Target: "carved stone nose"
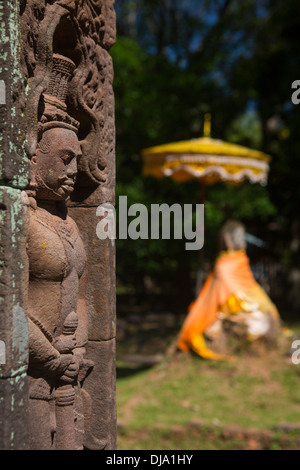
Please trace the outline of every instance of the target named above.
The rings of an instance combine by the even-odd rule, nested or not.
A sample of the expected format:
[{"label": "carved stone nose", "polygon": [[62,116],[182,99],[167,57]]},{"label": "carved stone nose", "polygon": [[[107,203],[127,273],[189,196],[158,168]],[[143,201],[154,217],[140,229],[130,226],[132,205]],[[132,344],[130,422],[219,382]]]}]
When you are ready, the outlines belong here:
[{"label": "carved stone nose", "polygon": [[77,172],[77,162],[75,158],[69,163],[69,164],[66,169],[66,172],[67,176],[72,177],[76,176]]}]

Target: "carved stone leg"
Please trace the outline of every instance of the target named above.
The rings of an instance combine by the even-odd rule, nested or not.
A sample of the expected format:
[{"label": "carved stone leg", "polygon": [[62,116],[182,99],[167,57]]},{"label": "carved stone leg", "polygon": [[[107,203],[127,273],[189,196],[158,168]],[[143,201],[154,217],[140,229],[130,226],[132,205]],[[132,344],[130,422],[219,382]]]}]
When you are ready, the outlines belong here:
[{"label": "carved stone leg", "polygon": [[30,448],[33,450],[53,450],[53,426],[48,425],[51,423],[51,410],[49,401],[42,400],[38,399],[29,399],[29,417],[30,439]]}]

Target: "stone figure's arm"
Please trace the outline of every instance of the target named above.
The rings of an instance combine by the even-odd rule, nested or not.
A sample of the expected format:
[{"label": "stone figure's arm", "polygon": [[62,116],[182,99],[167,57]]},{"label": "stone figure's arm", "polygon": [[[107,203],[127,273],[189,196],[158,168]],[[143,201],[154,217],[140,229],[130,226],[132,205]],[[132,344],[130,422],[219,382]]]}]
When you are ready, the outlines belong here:
[{"label": "stone figure's arm", "polygon": [[55,349],[51,343],[46,337],[39,327],[28,317],[29,342],[30,361],[33,365],[38,366],[38,364],[45,363],[54,359],[57,359],[61,354]]},{"label": "stone figure's arm", "polygon": [[28,320],[29,344],[30,368],[39,371],[51,376],[59,376],[65,383],[72,382],[78,371],[77,362],[72,354],[62,354],[54,347],[41,330],[29,317]]}]

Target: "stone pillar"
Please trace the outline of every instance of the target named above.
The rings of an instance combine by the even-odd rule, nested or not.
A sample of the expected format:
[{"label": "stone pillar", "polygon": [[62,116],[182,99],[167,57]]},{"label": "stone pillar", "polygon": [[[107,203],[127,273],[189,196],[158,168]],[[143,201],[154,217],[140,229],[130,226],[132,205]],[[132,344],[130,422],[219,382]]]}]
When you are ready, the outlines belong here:
[{"label": "stone pillar", "polygon": [[[29,162],[34,161],[40,137],[40,126],[45,110],[45,92],[66,102],[63,113],[79,123],[78,139],[81,150],[75,187],[67,206],[69,215],[77,224],[87,257],[86,276],[86,300],[88,316],[88,340],[85,346],[87,359],[93,366],[85,375],[80,407],[89,407],[90,420],[85,423],[84,447],[88,449],[116,449],[115,358],[115,261],[114,246],[110,240],[100,241],[95,233],[97,224],[96,209],[103,202],[114,204],[114,188],[115,184],[114,163],[115,139],[114,122],[113,69],[109,50],[115,40],[114,0],[0,0],[0,22],[6,26],[2,37],[3,53],[0,71],[0,117],[1,179],[4,186],[0,187],[1,231],[0,245],[2,269],[1,289],[0,360],[5,345],[6,364],[1,365],[0,384],[1,388],[0,405],[0,447],[7,449],[30,448],[28,434],[28,387],[27,383],[28,351],[28,332],[26,320],[26,303],[30,270],[26,252],[30,208],[24,190],[33,199],[34,188]],[[62,76],[53,79],[53,55],[64,57],[75,65],[66,94]],[[52,340],[43,324],[37,319],[33,327]],[[53,115],[58,100],[47,103]],[[56,122],[61,118],[59,114],[50,118]],[[65,90],[55,90],[56,83],[61,85]],[[63,422],[65,408],[59,414]],[[84,418],[79,412],[77,421]]]},{"label": "stone pillar", "polygon": [[116,329],[115,306],[115,247],[111,240],[99,240],[95,235],[95,228],[100,219],[96,217],[96,212],[98,197],[93,201],[85,201],[85,205],[78,203],[77,207],[73,202],[69,210],[70,215],[76,220],[80,231],[83,235],[88,259],[87,288],[87,301],[90,308],[89,313],[89,338],[87,350],[88,358],[95,362],[94,371],[87,378],[84,386],[93,398],[93,406],[91,420],[91,426],[92,434],[88,434],[85,444],[88,448],[93,449],[101,448],[106,449],[116,449],[116,420],[115,397],[115,339]]},{"label": "stone pillar", "polygon": [[24,147],[24,136],[25,128],[22,116],[22,104],[24,100],[24,89],[20,66],[20,46],[18,26],[19,22],[19,2],[14,0],[0,0],[1,46],[2,50],[0,66],[0,174],[0,215],[1,219],[0,246],[1,281],[0,286],[0,443],[0,449],[9,450],[22,450],[28,448],[28,396],[27,373],[28,351],[28,332],[25,314],[27,285],[27,261],[25,245],[28,226],[27,206],[22,203],[22,191],[28,185],[29,166]]},{"label": "stone pillar", "polygon": [[[86,295],[89,312],[89,322],[87,355],[94,363],[94,370],[87,378],[84,386],[93,398],[90,431],[86,437],[85,446],[90,449],[116,449],[116,432],[115,373],[115,343],[116,327],[115,294],[115,250],[114,241],[108,240],[99,240],[96,234],[96,226],[100,219],[96,215],[96,210],[99,205],[104,203],[115,204],[115,174],[114,151],[115,141],[113,79],[113,66],[108,50],[115,40],[113,2],[107,0],[97,3],[102,4],[103,14],[103,33],[101,42],[94,34],[89,41],[95,68],[91,89],[87,95],[93,104],[100,127],[99,131],[95,129],[95,135],[88,136],[85,140],[87,158],[93,154],[95,145],[98,153],[98,167],[91,166],[89,173],[94,183],[93,187],[82,172],[79,176],[78,185],[71,197],[69,204],[69,214],[76,222],[84,241],[88,262]],[[97,94],[92,94],[97,84]],[[96,105],[98,99],[98,110]]]}]

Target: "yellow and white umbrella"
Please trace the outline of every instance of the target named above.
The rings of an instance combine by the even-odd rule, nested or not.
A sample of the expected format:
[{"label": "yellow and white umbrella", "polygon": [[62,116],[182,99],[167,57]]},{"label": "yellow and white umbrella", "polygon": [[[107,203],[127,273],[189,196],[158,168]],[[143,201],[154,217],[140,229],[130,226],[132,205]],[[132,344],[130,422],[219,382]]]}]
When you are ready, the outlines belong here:
[{"label": "yellow and white umbrella", "polygon": [[205,184],[210,184],[220,181],[235,185],[242,184],[246,179],[253,183],[259,183],[266,186],[269,170],[270,156],[260,151],[250,149],[246,147],[216,139],[210,138],[210,116],[206,114],[204,126],[204,137],[196,139],[165,144],[149,148],[142,150],[143,164],[144,164],[143,171],[144,176],[151,175],[158,178],[165,176],[171,177],[174,181],[183,182],[192,179],[198,179]]}]

